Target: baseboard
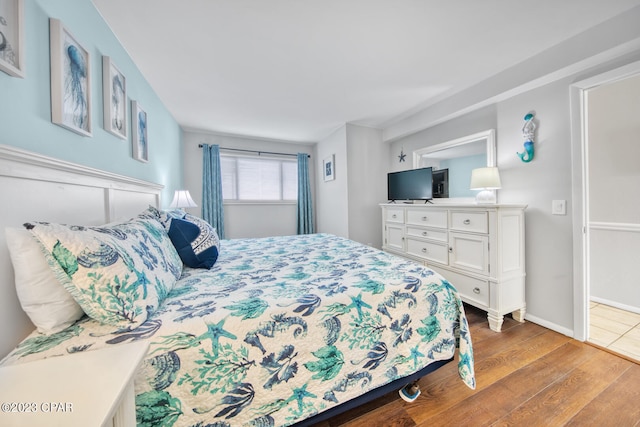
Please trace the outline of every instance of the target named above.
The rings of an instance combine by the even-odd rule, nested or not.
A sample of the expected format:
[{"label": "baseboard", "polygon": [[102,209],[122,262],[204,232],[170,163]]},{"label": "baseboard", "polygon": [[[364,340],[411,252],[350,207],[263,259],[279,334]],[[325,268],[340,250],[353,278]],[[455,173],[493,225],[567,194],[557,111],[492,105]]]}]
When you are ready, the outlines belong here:
[{"label": "baseboard", "polygon": [[574,338],[574,332],[573,330],[556,324],[540,318],[527,313],[525,316],[525,320],[539,325],[572,338]]},{"label": "baseboard", "polygon": [[618,302],[592,296],[590,299],[593,302],[602,304],[623,310],[634,313],[640,314],[640,308],[633,306],[626,305]]}]

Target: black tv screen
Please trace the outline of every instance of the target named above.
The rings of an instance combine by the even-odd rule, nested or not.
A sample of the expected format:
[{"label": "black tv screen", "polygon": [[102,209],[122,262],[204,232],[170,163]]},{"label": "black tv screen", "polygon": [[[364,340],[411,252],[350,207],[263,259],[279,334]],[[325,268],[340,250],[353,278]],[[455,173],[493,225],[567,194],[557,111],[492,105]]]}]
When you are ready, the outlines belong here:
[{"label": "black tv screen", "polygon": [[423,168],[396,172],[388,173],[388,200],[428,200],[432,199],[432,167]]}]

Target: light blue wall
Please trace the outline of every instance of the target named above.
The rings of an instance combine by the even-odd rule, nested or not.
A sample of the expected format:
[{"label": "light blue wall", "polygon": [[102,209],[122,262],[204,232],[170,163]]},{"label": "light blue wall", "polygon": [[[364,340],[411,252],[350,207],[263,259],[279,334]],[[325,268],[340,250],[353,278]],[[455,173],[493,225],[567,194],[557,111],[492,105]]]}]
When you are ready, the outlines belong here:
[{"label": "light blue wall", "polygon": [[486,167],[487,163],[486,154],[478,154],[480,155],[469,156],[452,159],[445,159],[440,162],[440,168],[444,169],[449,168],[449,197],[475,197],[479,191],[469,189],[471,177],[471,171],[477,168]]},{"label": "light blue wall", "polygon": [[[161,203],[165,206],[170,202],[174,190],[180,187],[182,182],[182,131],[111,31],[90,0],[25,0],[25,75],[23,79],[12,77],[0,71],[0,143],[99,169],[165,185]],[[49,17],[59,19],[66,28],[90,54],[93,137],[84,137],[51,123],[49,39]],[[127,79],[128,100],[137,100],[146,111],[148,116],[149,161],[145,163],[134,160],[131,154],[131,131],[128,140],[119,139],[103,129],[102,64],[102,55],[108,55]],[[128,125],[131,130],[130,105],[129,101]]]}]

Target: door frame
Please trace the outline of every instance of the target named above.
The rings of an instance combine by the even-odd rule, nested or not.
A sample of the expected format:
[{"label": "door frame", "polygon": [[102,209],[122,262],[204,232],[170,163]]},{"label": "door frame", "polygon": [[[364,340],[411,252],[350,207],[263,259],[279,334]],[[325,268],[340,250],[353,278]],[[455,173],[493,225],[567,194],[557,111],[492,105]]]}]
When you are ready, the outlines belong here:
[{"label": "door frame", "polygon": [[586,341],[589,336],[589,306],[590,284],[589,258],[590,254],[589,246],[588,171],[588,135],[587,131],[588,91],[597,87],[640,74],[640,60],[615,69],[572,84],[570,90],[571,141],[572,161],[573,237],[573,278],[574,300],[573,307],[574,329],[574,338],[581,341]]}]

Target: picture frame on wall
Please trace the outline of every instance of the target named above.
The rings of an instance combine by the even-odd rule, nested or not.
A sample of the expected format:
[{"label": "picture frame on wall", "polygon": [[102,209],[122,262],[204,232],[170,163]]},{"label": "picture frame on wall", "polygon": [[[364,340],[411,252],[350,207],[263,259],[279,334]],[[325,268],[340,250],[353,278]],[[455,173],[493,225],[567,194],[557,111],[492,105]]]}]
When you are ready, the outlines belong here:
[{"label": "picture frame on wall", "polygon": [[127,115],[127,95],[126,78],[115,65],[109,56],[103,56],[103,117],[105,130],[118,137],[126,140],[128,136]]},{"label": "picture frame on wall", "polygon": [[147,113],[135,99],[131,104],[132,120],[132,150],[134,159],[143,162],[148,162],[148,139],[147,135],[148,121]]},{"label": "picture frame on wall", "polygon": [[0,3],[0,70],[12,76],[22,78],[24,77],[24,9],[23,0],[2,0]]},{"label": "picture frame on wall", "polygon": [[64,26],[59,19],[50,18],[51,106],[53,123],[84,136],[92,136],[91,91],[91,61],[90,54]]},{"label": "picture frame on wall", "polygon": [[324,181],[330,181],[335,179],[335,155],[331,155],[323,160],[323,171]]}]

